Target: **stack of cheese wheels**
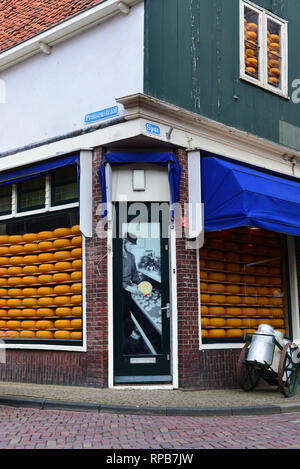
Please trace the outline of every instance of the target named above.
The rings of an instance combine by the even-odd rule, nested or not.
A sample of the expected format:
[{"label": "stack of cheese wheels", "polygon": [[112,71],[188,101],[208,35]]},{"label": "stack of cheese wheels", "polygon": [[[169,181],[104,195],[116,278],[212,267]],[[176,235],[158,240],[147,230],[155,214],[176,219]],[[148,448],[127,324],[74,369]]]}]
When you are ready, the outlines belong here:
[{"label": "stack of cheese wheels", "polygon": [[268,83],[275,87],[279,87],[281,71],[280,70],[281,66],[280,61],[280,51],[281,47],[280,42],[280,34],[273,34],[268,30],[268,36],[267,40],[268,44]]},{"label": "stack of cheese wheels", "polygon": [[245,332],[252,332],[256,330],[262,320],[281,330],[285,330],[285,318],[283,301],[284,295],[281,266],[281,250],[280,235],[263,230],[244,227],[231,230],[207,233],[204,247],[200,251],[200,271],[201,327],[203,338],[242,338]]},{"label": "stack of cheese wheels", "polygon": [[255,78],[258,78],[258,58],[259,60],[258,53],[258,25],[254,22],[248,22],[245,18],[244,23],[245,45],[245,73]]},{"label": "stack of cheese wheels", "polygon": [[35,233],[26,233],[22,235],[0,235],[0,336],[5,338],[36,339],[61,339],[82,340],[82,237],[79,225],[70,227],[59,227],[51,231],[46,230]]}]

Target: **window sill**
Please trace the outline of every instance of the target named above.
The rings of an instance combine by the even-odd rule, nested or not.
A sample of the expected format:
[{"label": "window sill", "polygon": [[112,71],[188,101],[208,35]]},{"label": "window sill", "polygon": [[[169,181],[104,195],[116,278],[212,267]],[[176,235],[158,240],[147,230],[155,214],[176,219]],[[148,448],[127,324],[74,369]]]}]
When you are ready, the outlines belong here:
[{"label": "window sill", "polygon": [[290,100],[290,98],[288,95],[288,94],[281,90],[277,89],[272,86],[265,84],[249,76],[241,74],[240,79],[247,82],[252,84],[258,87],[270,92],[287,100]]}]

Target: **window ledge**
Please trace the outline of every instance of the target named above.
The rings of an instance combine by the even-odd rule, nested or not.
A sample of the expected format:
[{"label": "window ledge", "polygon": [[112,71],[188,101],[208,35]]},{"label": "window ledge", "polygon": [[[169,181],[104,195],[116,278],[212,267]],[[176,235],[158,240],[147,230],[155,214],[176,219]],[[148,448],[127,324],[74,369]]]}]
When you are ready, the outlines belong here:
[{"label": "window ledge", "polygon": [[277,95],[287,100],[290,100],[290,98],[287,93],[283,92],[282,90],[276,89],[273,87],[263,83],[246,75],[241,75],[240,78],[241,80],[246,81],[258,87]]}]

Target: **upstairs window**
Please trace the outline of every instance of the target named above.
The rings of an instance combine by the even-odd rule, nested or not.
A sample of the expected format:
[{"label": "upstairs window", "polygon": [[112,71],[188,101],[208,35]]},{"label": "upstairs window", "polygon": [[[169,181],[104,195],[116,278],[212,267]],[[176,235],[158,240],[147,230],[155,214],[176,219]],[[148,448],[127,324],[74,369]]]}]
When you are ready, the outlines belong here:
[{"label": "upstairs window", "polygon": [[287,22],[277,17],[271,13],[245,0],[241,0],[240,5],[240,77],[252,83],[284,97],[288,95],[288,52]]}]

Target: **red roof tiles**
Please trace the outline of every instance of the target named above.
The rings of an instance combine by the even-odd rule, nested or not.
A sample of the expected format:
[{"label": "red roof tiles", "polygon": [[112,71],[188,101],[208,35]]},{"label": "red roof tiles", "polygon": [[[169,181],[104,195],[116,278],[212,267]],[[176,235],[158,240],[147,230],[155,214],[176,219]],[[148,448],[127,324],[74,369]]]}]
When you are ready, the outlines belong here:
[{"label": "red roof tiles", "polygon": [[101,3],[106,0],[1,0],[0,5],[0,52],[1,52],[46,30],[82,11],[94,5]]}]

